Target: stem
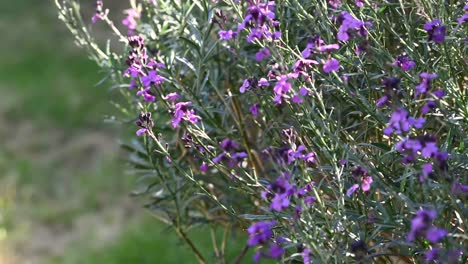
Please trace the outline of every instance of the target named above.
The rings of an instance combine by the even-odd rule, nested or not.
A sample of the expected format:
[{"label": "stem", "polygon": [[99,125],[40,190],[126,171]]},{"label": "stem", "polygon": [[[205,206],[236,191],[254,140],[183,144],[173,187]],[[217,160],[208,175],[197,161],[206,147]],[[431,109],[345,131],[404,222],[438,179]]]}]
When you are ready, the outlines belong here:
[{"label": "stem", "polygon": [[177,233],[184,241],[190,248],[195,255],[197,259],[200,264],[206,264],[206,262],[204,258],[200,252],[193,243],[187,236],[183,231],[181,228],[176,227],[176,231]]},{"label": "stem", "polygon": [[213,227],[210,224],[210,234],[216,258],[221,261],[223,259],[223,255],[220,252],[217,245],[216,235]]},{"label": "stem", "polygon": [[236,258],[233,262],[233,264],[240,264],[241,262],[241,261],[246,254],[249,248],[250,247],[246,245],[243,249],[242,251]]}]

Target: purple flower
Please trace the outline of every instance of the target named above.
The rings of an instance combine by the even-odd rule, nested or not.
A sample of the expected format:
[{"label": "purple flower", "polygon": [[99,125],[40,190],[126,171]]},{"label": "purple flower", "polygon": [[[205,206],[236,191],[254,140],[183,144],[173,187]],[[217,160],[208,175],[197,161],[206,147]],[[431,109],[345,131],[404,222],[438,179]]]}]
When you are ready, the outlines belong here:
[{"label": "purple flower", "polygon": [[339,44],[331,44],[327,45],[324,45],[317,47],[317,50],[321,52],[335,50],[340,48]]},{"label": "purple flower", "polygon": [[276,259],[280,258],[285,252],[285,251],[281,246],[276,243],[272,243],[270,246],[269,251],[271,258]]},{"label": "purple flower", "polygon": [[329,73],[333,71],[338,71],[340,67],[340,63],[339,61],[335,59],[331,59],[331,60],[326,61],[324,65],[323,66],[323,70],[325,73]]},{"label": "purple flower", "polygon": [[464,194],[466,197],[468,194],[468,185],[465,185],[461,183],[457,180],[452,184],[451,190],[452,194],[456,195],[460,195]]},{"label": "purple flower", "polygon": [[298,104],[302,104],[303,102],[302,98],[300,96],[296,95],[293,96],[291,101],[294,103]]},{"label": "purple flower", "polygon": [[143,96],[145,101],[149,102],[153,102],[155,101],[155,97],[150,90],[151,90],[150,87],[148,87],[146,88],[141,90],[136,93],[137,96]]},{"label": "purple flower", "polygon": [[160,62],[156,62],[154,59],[150,59],[150,60],[147,65],[150,68],[154,70],[156,70],[158,68],[165,68],[165,64]]},{"label": "purple flower", "polygon": [[352,185],[347,191],[346,194],[349,198],[359,187],[359,185],[357,184]]},{"label": "purple flower", "polygon": [[281,194],[276,194],[272,200],[270,207],[272,209],[276,211],[281,211],[289,207],[290,202],[288,197],[287,193],[283,193]]},{"label": "purple flower", "polygon": [[152,84],[159,85],[163,82],[164,82],[164,78],[159,75],[158,75],[156,70],[153,70],[149,71],[147,76],[145,76],[141,77],[141,81],[144,87],[148,87]]},{"label": "purple flower", "polygon": [[282,98],[290,98],[285,94],[290,91],[291,85],[288,81],[288,77],[285,75],[281,75],[283,76],[277,77],[277,82],[275,85],[274,89],[275,97],[273,101],[277,103],[277,104],[281,104],[282,100]]},{"label": "purple flower", "polygon": [[257,103],[253,105],[252,105],[249,109],[251,113],[254,117],[258,115],[259,113],[258,106],[260,105]]},{"label": "purple flower", "polygon": [[151,117],[151,113],[150,112],[143,114],[143,113],[139,115],[139,120],[134,123],[141,128],[136,131],[137,136],[140,136],[149,132],[150,130],[154,125],[154,123]]},{"label": "purple flower", "polygon": [[257,245],[266,243],[273,235],[273,233],[271,229],[276,223],[275,221],[261,221],[251,225],[247,230],[249,234],[248,245],[251,246],[255,246]]},{"label": "purple flower", "polygon": [[300,95],[304,97],[305,96],[309,95],[309,89],[305,88],[306,87],[301,87],[299,90]]},{"label": "purple flower", "polygon": [[303,259],[303,264],[310,264],[312,263],[311,258],[311,250],[309,248],[305,248],[302,252],[301,255]]},{"label": "purple flower", "polygon": [[364,4],[363,0],[355,0],[355,3],[357,7],[361,8],[365,5]]},{"label": "purple flower", "polygon": [[239,90],[240,90],[240,93],[245,93],[245,92],[250,86],[250,81],[249,79],[245,79],[243,83]]},{"label": "purple flower", "polygon": [[430,110],[435,108],[436,107],[436,103],[432,100],[429,101],[422,107],[421,112],[423,114],[427,114]]},{"label": "purple flower", "polygon": [[170,93],[163,97],[164,100],[168,100],[174,103],[178,100],[180,96],[175,92],[171,93]]},{"label": "purple flower", "polygon": [[445,95],[445,91],[444,91],[440,89],[434,91],[431,93],[439,99],[443,98]]},{"label": "purple flower", "polygon": [[421,82],[415,87],[416,91],[415,93],[415,97],[419,96],[420,94],[424,94],[428,92],[428,91],[431,87],[431,80],[432,80],[438,77],[437,74],[433,74],[424,72],[420,74]]},{"label": "purple flower", "polygon": [[263,49],[256,53],[256,59],[257,61],[261,61],[265,58],[267,58],[271,56],[271,54],[268,48],[263,48]]},{"label": "purple flower", "polygon": [[307,154],[306,153],[305,157],[303,157],[304,160],[309,163],[315,163],[316,161],[316,156],[314,152],[311,152]]},{"label": "purple flower", "polygon": [[391,116],[389,121],[389,125],[384,129],[384,133],[385,135],[390,136],[393,132],[397,134],[401,134],[402,132],[406,132],[410,130],[410,125],[408,121],[408,112],[402,108],[398,108],[397,110],[393,112]]},{"label": "purple flower", "polygon": [[356,31],[359,36],[363,37],[367,36],[368,32],[365,28],[372,25],[370,22],[366,22],[359,20],[355,18],[347,12],[343,11],[338,18],[336,18],[340,25],[337,35],[338,40],[343,41],[345,42],[349,40],[350,34],[354,31],[355,33]]},{"label": "purple flower", "polygon": [[222,141],[221,140],[220,146],[222,149],[228,152],[231,152],[236,150],[240,148],[239,147],[237,143],[235,141],[228,138],[227,138]]},{"label": "purple flower", "polygon": [[233,167],[236,163],[239,164],[246,156],[247,158],[247,153],[243,152],[236,152],[239,148],[238,144],[234,141],[228,138],[227,138],[220,142],[220,146],[224,151],[222,152],[216,157],[213,160],[214,163],[218,163],[222,161],[228,162],[229,167]]},{"label": "purple flower", "polygon": [[414,241],[416,237],[423,236],[424,236],[431,226],[433,221],[437,215],[437,212],[434,210],[428,210],[422,209],[417,212],[416,216],[412,219],[411,224],[411,229],[407,237],[407,241]]},{"label": "purple flower", "polygon": [[137,130],[136,135],[138,136],[142,136],[140,135],[144,134],[148,132],[148,129],[145,128],[141,128]]},{"label": "purple flower", "polygon": [[97,0],[95,4],[96,8],[95,14],[94,15],[91,19],[91,20],[93,24],[100,20],[102,20],[106,17],[107,13],[107,9],[105,13],[103,10],[103,1],[101,0]]},{"label": "purple flower", "polygon": [[180,102],[175,105],[174,114],[174,116],[172,120],[172,124],[173,128],[176,128],[182,120],[188,121],[192,123],[194,123],[198,122],[201,118],[200,116],[196,115],[193,109],[188,109],[188,107],[193,103],[189,102]]},{"label": "purple flower", "polygon": [[433,156],[437,154],[439,149],[438,148],[435,142],[427,142],[423,148],[421,152],[421,154],[424,158],[428,158]]},{"label": "purple flower", "polygon": [[257,263],[261,260],[262,254],[262,252],[256,252],[253,257],[253,261],[256,263]]},{"label": "purple flower", "polygon": [[426,235],[426,239],[432,243],[438,243],[441,239],[447,235],[447,231],[443,229],[435,227],[431,227],[427,232]]},{"label": "purple flower", "polygon": [[416,65],[415,62],[410,60],[408,56],[401,55],[397,57],[393,65],[397,66],[401,68],[405,71],[409,71],[410,70]]},{"label": "purple flower", "polygon": [[261,78],[258,82],[257,86],[258,85],[260,87],[264,86],[268,86],[270,85],[269,81],[265,78]]},{"label": "purple flower", "polygon": [[208,166],[204,161],[200,167],[200,171],[205,172],[208,170]]},{"label": "purple flower", "polygon": [[468,22],[468,13],[465,13],[463,16],[458,18],[457,20],[459,25],[463,25],[461,24]]},{"label": "purple flower", "polygon": [[432,248],[432,249],[427,251],[425,254],[425,261],[428,262],[438,260],[440,251],[440,248]]},{"label": "purple flower", "polygon": [[427,22],[424,26],[424,29],[427,31],[428,35],[428,39],[429,41],[433,41],[439,44],[443,43],[445,39],[446,29],[446,27],[441,23],[442,22],[438,19],[435,20],[431,22]]},{"label": "purple flower", "polygon": [[423,165],[422,170],[420,176],[420,182],[424,182],[425,179],[431,175],[433,171],[433,167],[432,163],[427,163]]},{"label": "purple flower", "polygon": [[425,122],[425,119],[423,118],[417,118],[409,117],[408,119],[408,123],[415,128],[420,129],[422,128]]},{"label": "purple flower", "polygon": [[126,18],[122,20],[122,24],[127,27],[128,31],[128,35],[134,35],[134,32],[137,26],[137,22],[136,19],[140,17],[140,13],[135,9],[131,8],[130,9],[124,10],[124,12],[127,16]]},{"label": "purple flower", "polygon": [[225,31],[223,30],[218,33],[219,37],[223,40],[229,40],[237,36],[237,33],[231,30],[229,30]]},{"label": "purple flower", "polygon": [[304,198],[304,202],[309,205],[314,203],[316,202],[316,198],[313,196],[308,196]]},{"label": "purple flower", "polygon": [[328,0],[328,2],[330,5],[331,6],[336,9],[341,6],[342,2],[341,4],[341,0]]},{"label": "purple flower", "polygon": [[265,3],[254,3],[253,1],[249,1],[249,5],[248,9],[243,21],[238,25],[237,30],[239,32],[249,27],[251,32],[247,38],[247,41],[251,43],[252,42],[257,39],[261,39],[265,38],[269,40],[276,39],[281,37],[281,32],[273,30],[279,25],[279,22],[275,20],[275,1],[268,1]]},{"label": "purple flower", "polygon": [[361,187],[364,192],[366,192],[370,190],[370,187],[373,181],[372,177],[371,176],[367,176],[369,177],[366,177],[362,180]]},{"label": "purple flower", "polygon": [[380,108],[384,105],[387,104],[388,100],[388,96],[386,95],[382,97],[377,100],[376,106],[379,108]]}]

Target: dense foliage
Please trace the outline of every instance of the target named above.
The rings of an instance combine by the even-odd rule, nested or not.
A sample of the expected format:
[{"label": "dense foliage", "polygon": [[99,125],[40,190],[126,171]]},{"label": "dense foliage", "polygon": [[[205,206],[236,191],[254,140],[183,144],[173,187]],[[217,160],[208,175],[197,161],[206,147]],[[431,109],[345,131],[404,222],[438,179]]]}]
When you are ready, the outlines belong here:
[{"label": "dense foliage", "polygon": [[[468,5],[460,1],[446,0],[373,1],[307,0],[266,1],[262,0],[190,0],[131,0],[122,22],[128,32],[122,33],[109,18],[105,3],[97,1],[95,16],[83,20],[77,3],[71,0],[57,3],[60,16],[77,39],[114,82],[123,100],[115,104],[120,122],[136,132],[136,139],[124,145],[131,153],[132,174],[139,177],[139,188],[133,194],[148,197],[147,207],[161,220],[170,225],[188,245],[200,263],[225,263],[225,246],[229,230],[240,230],[248,235],[245,249],[233,261],[238,264],[252,262],[243,256],[250,250],[255,252],[254,260],[275,259],[282,263],[419,262],[466,263],[468,171],[468,78],[467,35]],[[203,256],[187,235],[187,230],[201,224],[226,231],[224,240],[215,247],[213,257]],[[123,50],[99,47],[89,30],[89,22],[106,24],[124,46]]]}]

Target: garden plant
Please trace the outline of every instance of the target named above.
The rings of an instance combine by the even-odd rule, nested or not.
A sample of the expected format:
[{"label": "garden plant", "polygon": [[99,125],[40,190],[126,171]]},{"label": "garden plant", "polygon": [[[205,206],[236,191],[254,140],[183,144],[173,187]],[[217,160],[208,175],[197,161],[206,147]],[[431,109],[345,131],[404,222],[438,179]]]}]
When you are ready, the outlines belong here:
[{"label": "garden plant", "polygon": [[[194,263],[247,263],[267,261],[288,263],[467,263],[468,135],[468,4],[462,1],[448,0],[283,0],[130,0],[128,10],[107,10],[105,1],[97,0],[95,15],[84,17],[76,0],[56,0],[59,16],[74,36],[78,45],[86,49],[120,96],[114,103],[116,111],[112,120],[132,131],[133,138],[121,144],[129,153],[130,175],[139,179],[134,195],[144,197],[146,208],[161,221],[168,224],[194,254]],[[213,254],[204,255],[187,233],[198,226],[205,226],[213,240]],[[92,32],[99,23],[112,33],[112,38],[103,45]],[[228,253],[231,237],[243,235],[246,243],[234,256]],[[110,13],[120,12],[121,21],[110,20]]]}]

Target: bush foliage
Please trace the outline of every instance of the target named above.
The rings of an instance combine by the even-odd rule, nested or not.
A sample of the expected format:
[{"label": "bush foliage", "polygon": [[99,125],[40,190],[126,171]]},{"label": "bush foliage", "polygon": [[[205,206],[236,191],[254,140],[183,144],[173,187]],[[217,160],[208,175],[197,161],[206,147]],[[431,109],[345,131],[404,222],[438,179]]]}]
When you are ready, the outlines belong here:
[{"label": "bush foliage", "polygon": [[[416,263],[421,262],[466,263],[468,144],[468,84],[467,35],[468,5],[455,0],[390,0],[386,1],[294,0],[275,1],[253,0],[190,0],[132,0],[122,16],[125,33],[110,18],[106,4],[98,0],[93,17],[83,17],[75,0],[57,1],[59,16],[76,38],[77,44],[85,48],[114,84],[122,99],[115,103],[117,120],[138,135],[123,145],[130,153],[131,174],[138,177],[138,187],[133,194],[146,197],[146,207],[162,221],[171,226],[190,248],[200,263],[252,262],[244,256],[248,250],[255,252],[253,260],[274,259],[281,263]],[[213,256],[203,256],[197,246],[187,235],[187,230],[198,225],[225,230],[224,239],[216,243],[215,230]],[[248,234],[245,248],[233,259],[226,259],[225,251],[230,231]],[[92,23],[104,23],[114,35],[113,41],[124,45],[99,45],[91,33]]]}]

